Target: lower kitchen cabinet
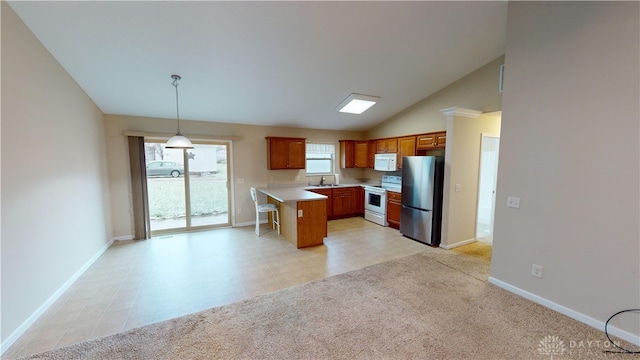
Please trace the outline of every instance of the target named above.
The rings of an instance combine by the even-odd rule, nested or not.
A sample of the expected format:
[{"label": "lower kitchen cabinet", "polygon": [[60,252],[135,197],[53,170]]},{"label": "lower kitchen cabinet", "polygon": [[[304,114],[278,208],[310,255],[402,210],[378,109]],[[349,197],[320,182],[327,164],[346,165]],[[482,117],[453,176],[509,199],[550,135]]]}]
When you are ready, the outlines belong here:
[{"label": "lower kitchen cabinet", "polygon": [[313,189],[309,191],[323,195],[327,196],[327,201],[326,205],[327,213],[327,219],[331,219],[333,215],[333,207],[332,202],[333,204],[332,193],[332,189]]},{"label": "lower kitchen cabinet", "polygon": [[365,211],[364,201],[365,197],[364,192],[364,187],[356,187],[355,190],[356,195],[355,200],[356,208],[356,212],[358,216],[364,216],[364,209]]},{"label": "lower kitchen cabinet", "polygon": [[401,204],[401,193],[396,192],[392,191],[387,191],[387,221],[390,227],[397,229],[399,229],[400,220]]},{"label": "lower kitchen cabinet", "polygon": [[329,220],[360,216],[364,215],[364,189],[359,186],[347,187],[341,187],[314,189],[310,189],[310,191],[327,196],[327,217]]},{"label": "lower kitchen cabinet", "polygon": [[337,218],[344,217],[350,217],[355,211],[353,210],[355,203],[354,188],[348,187],[343,188],[336,188],[332,189],[333,193],[333,216]]}]

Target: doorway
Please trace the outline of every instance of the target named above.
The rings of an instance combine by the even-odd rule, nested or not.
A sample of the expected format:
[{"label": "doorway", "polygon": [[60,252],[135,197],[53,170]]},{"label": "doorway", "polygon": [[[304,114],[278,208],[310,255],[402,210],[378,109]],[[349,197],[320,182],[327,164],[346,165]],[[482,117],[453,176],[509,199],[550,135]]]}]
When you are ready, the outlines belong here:
[{"label": "doorway", "polygon": [[482,134],[480,154],[479,175],[477,211],[476,240],[492,245],[494,223],[496,192],[497,175],[498,169],[499,147],[500,137],[495,135]]},{"label": "doorway", "polygon": [[164,143],[145,142],[145,152],[149,206],[149,222],[152,235],[166,232],[185,231],[225,226],[230,226],[230,216],[229,211],[230,205],[228,172],[228,162],[229,146],[225,143],[194,143],[194,149],[166,149]]}]

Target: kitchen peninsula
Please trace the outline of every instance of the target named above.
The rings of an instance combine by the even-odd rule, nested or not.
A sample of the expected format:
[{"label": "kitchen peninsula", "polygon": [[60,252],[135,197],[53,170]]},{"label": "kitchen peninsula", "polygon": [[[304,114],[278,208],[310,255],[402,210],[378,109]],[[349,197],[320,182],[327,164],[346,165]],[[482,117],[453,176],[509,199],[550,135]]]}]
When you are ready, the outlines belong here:
[{"label": "kitchen peninsula", "polygon": [[298,188],[258,188],[257,190],[267,196],[268,202],[276,205],[279,210],[281,233],[287,240],[291,242],[299,248],[319,245],[323,245],[323,240],[327,235],[327,196],[315,193]]}]

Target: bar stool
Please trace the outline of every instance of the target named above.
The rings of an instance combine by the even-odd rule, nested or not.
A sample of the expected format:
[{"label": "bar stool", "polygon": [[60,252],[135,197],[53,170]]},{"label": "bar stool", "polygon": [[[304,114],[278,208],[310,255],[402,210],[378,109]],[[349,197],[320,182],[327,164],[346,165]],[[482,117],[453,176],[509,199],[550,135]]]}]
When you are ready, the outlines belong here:
[{"label": "bar stool", "polygon": [[250,188],[251,197],[255,205],[256,211],[256,227],[255,231],[258,236],[260,236],[260,213],[266,213],[273,212],[276,214],[272,214],[272,218],[273,222],[272,227],[274,230],[277,224],[277,229],[279,235],[280,233],[280,229],[279,212],[277,206],[274,204],[259,204],[257,200],[256,191],[257,190],[253,187]]}]

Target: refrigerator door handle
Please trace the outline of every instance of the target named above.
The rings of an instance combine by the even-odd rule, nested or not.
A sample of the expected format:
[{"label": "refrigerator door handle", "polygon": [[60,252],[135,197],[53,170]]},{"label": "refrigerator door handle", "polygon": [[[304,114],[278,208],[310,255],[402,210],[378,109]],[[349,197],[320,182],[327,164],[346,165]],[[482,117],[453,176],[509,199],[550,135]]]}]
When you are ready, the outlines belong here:
[{"label": "refrigerator door handle", "polygon": [[402,208],[417,210],[428,212],[432,212],[432,210],[428,209],[426,209],[414,207],[409,206],[402,204]]}]

